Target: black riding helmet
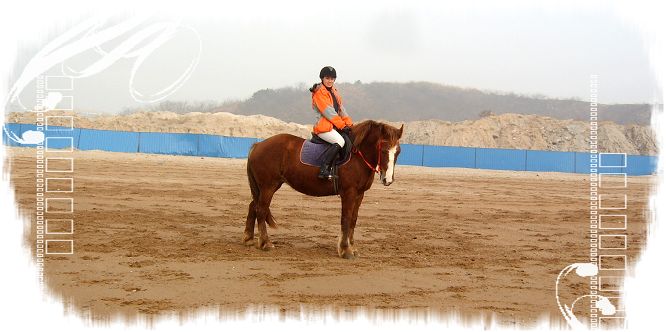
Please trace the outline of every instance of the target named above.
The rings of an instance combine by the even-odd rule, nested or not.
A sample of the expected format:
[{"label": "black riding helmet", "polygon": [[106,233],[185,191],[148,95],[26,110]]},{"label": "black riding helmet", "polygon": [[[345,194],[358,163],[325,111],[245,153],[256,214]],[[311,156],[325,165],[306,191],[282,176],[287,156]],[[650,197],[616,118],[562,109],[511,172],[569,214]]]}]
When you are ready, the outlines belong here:
[{"label": "black riding helmet", "polygon": [[325,77],[329,77],[336,78],[336,71],[333,67],[329,66],[326,66],[321,69],[319,77],[322,79]]}]

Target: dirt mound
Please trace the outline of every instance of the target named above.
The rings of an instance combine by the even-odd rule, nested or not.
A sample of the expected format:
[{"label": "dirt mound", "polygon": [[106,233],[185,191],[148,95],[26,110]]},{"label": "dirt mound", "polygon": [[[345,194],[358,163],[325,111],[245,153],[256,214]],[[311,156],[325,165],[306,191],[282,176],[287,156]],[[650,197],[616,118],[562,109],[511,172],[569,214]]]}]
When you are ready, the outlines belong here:
[{"label": "dirt mound", "polygon": [[[242,137],[253,137],[266,138],[278,133],[289,133],[303,137],[309,137],[312,128],[294,123],[287,123],[277,119],[261,115],[242,116],[224,112],[214,113],[205,113],[195,112],[184,114],[179,114],[171,112],[139,112],[126,115],[87,115],[79,113],[60,111],[49,111],[46,115],[70,115],[74,117],[74,127],[83,128],[125,131],[160,132],[195,133]],[[31,112],[19,113],[15,112],[7,115],[6,122],[23,123],[36,123],[36,114]],[[48,124],[57,125],[67,125],[60,119],[51,119]]]},{"label": "dirt mound", "polygon": [[[410,122],[406,124],[406,132],[402,141],[406,143],[435,145],[522,149],[560,151],[585,151],[589,149],[589,122],[573,120],[561,120],[543,116],[515,114],[490,115],[474,121],[451,122],[436,120]],[[598,147],[601,152],[615,152],[633,154],[646,154],[653,155],[657,153],[656,139],[650,127],[635,125],[621,125],[608,121],[599,123],[598,138]]]},{"label": "dirt mound", "polygon": [[[473,121],[450,122],[438,120],[418,121],[405,123],[405,132],[402,142],[412,144],[523,149],[559,151],[585,151],[589,149],[589,123],[584,121],[562,120],[536,115],[502,114],[489,116]],[[306,138],[310,137],[311,125],[304,125],[291,122],[287,123],[277,119],[261,115],[242,116],[224,112],[214,113],[198,113],[177,114],[170,112],[141,112],[124,115],[89,115],[60,111],[50,111],[47,115],[73,115],[75,127],[127,131],[172,132],[213,134],[229,136],[266,138],[279,133],[289,133]],[[656,139],[650,127],[635,125],[622,125],[612,122],[600,122],[598,135],[599,151],[604,152],[657,155]],[[25,123],[35,123],[35,114],[28,112],[7,114],[6,122]],[[57,121],[48,122],[57,126]]]}]

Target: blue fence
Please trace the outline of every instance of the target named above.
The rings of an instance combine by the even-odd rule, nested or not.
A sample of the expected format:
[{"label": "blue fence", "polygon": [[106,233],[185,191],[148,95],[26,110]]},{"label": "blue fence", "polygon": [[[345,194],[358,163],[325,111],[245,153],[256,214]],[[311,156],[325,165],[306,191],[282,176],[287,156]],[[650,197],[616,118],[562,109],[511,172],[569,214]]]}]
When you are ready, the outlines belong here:
[{"label": "blue fence", "polygon": [[37,132],[37,127],[33,124],[25,124],[7,123],[4,127],[2,138],[5,145],[15,146],[33,147],[37,144],[19,143],[9,137],[10,135],[20,141],[29,142],[30,135],[23,137],[25,133],[31,131],[44,134],[46,149],[60,149],[99,150],[117,152],[137,152],[159,154],[184,155],[235,158],[246,158],[251,145],[261,140],[256,138],[247,138],[200,134],[172,133],[140,132],[133,132],[49,126],[47,130]]},{"label": "blue fence", "polygon": [[522,171],[526,170],[526,150],[497,149],[487,148],[477,148],[476,159],[476,168],[487,169],[509,170]]},{"label": "blue fence", "polygon": [[[475,168],[476,162],[476,149],[474,148],[461,147],[431,146],[425,145],[427,146],[423,146],[423,157],[421,165],[431,167],[450,167],[471,168]],[[402,163],[399,157],[398,162]]]},{"label": "blue fence", "polygon": [[21,124],[12,123],[8,123],[4,125],[2,139],[4,145],[13,146],[21,146],[20,144],[11,139],[10,139],[8,135],[17,135],[19,139],[23,133],[21,129]]},{"label": "blue fence", "polygon": [[[28,134],[23,137],[25,132],[33,132],[30,134],[38,134],[37,136],[43,135],[44,145],[47,151],[55,149],[60,150],[64,149],[71,150],[78,148],[77,144],[78,142],[81,130],[78,128],[72,128],[53,126],[49,126],[47,130],[37,132],[37,126],[33,124],[6,124],[3,133],[3,143],[12,146],[34,146],[37,144],[29,144],[34,141],[30,139],[36,136]],[[10,139],[8,135],[12,135],[16,138],[25,140],[27,144],[22,144]]]},{"label": "blue fence", "polygon": [[147,132],[141,132],[139,138],[139,152],[145,153],[179,155],[188,155],[190,156],[197,155],[198,149],[198,134],[161,133]]},{"label": "blue fence", "polygon": [[538,151],[536,150],[526,150],[526,156],[525,169],[528,171],[543,171],[558,172],[575,173],[575,152]]},{"label": "blue fence", "polygon": [[[435,167],[456,167],[503,170],[559,172],[574,173],[590,173],[591,164],[596,165],[597,173],[625,173],[629,175],[647,175],[655,173],[657,164],[657,156],[629,155],[618,153],[603,153],[593,156],[586,152],[570,152],[527,150],[483,148],[455,147],[401,144],[401,151],[408,151],[406,156],[401,153],[398,159],[399,164]],[[419,156],[418,150],[422,152]]]},{"label": "blue fence", "polygon": [[[571,173],[589,173],[591,164],[595,163],[599,173],[625,173],[629,175],[647,175],[656,173],[657,156],[630,155],[615,153],[602,153],[594,156],[586,152],[568,152],[504,149],[459,147],[402,144],[398,164],[434,167],[450,167],[526,171],[564,172]],[[199,134],[139,132],[132,132],[71,128],[50,126],[43,132],[46,142],[47,149],[64,149],[97,150],[120,152],[137,152],[163,154],[234,158],[246,158],[250,147],[261,139]],[[7,123],[3,131],[3,144],[11,146],[35,146],[35,144],[20,144],[9,138],[8,134],[25,141],[35,134],[36,126],[32,124],[23,124]]]},{"label": "blue fence", "polygon": [[139,132],[134,132],[114,131],[104,130],[81,129],[80,139],[77,148],[81,150],[100,150],[118,152],[139,152]]}]

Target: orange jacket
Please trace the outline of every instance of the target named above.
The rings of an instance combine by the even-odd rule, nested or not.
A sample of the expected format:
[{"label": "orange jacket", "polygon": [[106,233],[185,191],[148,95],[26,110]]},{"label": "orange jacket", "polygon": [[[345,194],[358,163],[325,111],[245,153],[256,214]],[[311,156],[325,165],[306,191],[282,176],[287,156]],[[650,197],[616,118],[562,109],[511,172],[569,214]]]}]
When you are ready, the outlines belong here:
[{"label": "orange jacket", "polygon": [[340,130],[346,126],[352,126],[352,120],[345,110],[342,99],[334,85],[332,89],[333,95],[335,95],[339,105],[339,114],[335,111],[332,97],[330,92],[321,84],[319,84],[312,94],[312,107],[318,117],[318,121],[313,130],[315,134],[332,131],[334,126]]}]

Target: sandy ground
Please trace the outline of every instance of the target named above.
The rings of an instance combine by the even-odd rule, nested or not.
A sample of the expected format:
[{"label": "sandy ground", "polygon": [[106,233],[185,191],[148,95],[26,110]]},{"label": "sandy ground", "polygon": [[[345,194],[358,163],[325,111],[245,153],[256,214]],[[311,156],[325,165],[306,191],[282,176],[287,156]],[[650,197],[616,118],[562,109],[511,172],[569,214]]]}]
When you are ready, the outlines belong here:
[{"label": "sandy ground", "polygon": [[[339,228],[339,197],[317,198],[304,196],[285,185],[277,192],[271,207],[280,228],[268,230],[276,249],[266,252],[242,245],[241,241],[250,193],[245,172],[245,160],[85,151],[65,154],[74,157],[74,194],[47,193],[47,197],[74,197],[74,223],[73,235],[47,235],[47,239],[74,239],[74,255],[48,255],[45,265],[46,289],[66,303],[66,312],[79,314],[98,322],[120,317],[130,320],[167,314],[194,315],[199,310],[219,310],[220,317],[240,314],[249,309],[273,311],[285,316],[331,311],[350,316],[363,310],[384,317],[396,314],[460,315],[464,320],[493,316],[500,324],[529,326],[546,317],[554,324],[564,324],[555,300],[555,281],[559,272],[569,264],[589,260],[589,184],[587,175],[432,168],[400,166],[396,171],[396,183],[386,188],[376,180],[361,206],[355,239],[361,257],[350,261],[337,258],[335,247]],[[628,182],[628,261],[631,268],[645,240],[645,213],[652,177],[629,177]],[[7,148],[11,177],[21,211],[29,218],[35,218],[35,149]],[[571,274],[563,284],[562,299],[569,302],[588,291],[588,280]],[[26,237],[26,245],[34,249],[35,225]],[[621,178],[605,181],[607,187],[620,184]]]}]

